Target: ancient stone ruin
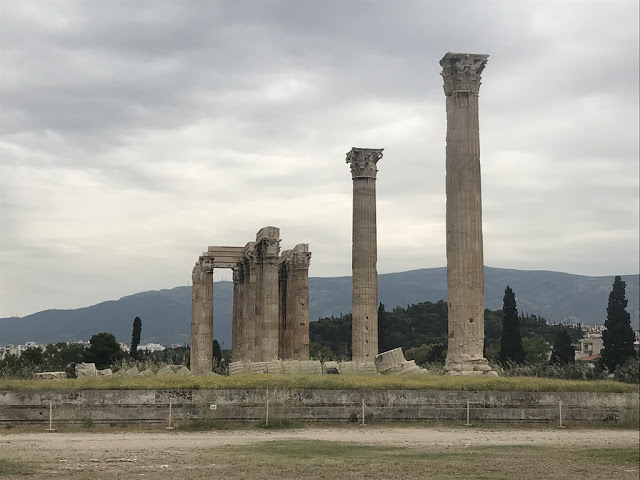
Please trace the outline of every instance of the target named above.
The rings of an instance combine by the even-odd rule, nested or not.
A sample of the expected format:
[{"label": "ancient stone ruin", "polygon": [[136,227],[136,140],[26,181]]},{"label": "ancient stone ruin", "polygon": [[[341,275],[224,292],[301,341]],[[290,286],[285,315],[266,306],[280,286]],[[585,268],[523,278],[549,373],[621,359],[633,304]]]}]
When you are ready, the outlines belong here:
[{"label": "ancient stone ruin", "polygon": [[352,360],[359,362],[373,362],[378,352],[378,304],[377,281],[377,237],[376,214],[376,187],[377,163],[382,157],[383,149],[358,148],[354,147],[346,155],[346,163],[350,164],[353,182],[352,257]]},{"label": "ancient stone ruin", "polygon": [[212,368],[213,322],[213,268],[231,268],[233,272],[232,362],[268,362],[278,360],[309,360],[309,348],[308,269],[311,255],[307,244],[298,244],[291,250],[280,252],[279,228],[270,226],[261,229],[257,234],[255,242],[248,242],[244,247],[212,246],[200,256],[193,269],[190,366],[192,374],[208,374]]},{"label": "ancient stone ruin", "polygon": [[446,163],[446,235],[448,314],[448,350],[445,367],[447,373],[453,375],[494,374],[483,355],[484,331],[484,303],[483,250],[480,154],[478,108],[478,95],[481,82],[481,74],[485,67],[489,55],[479,54],[447,53],[440,61],[446,99],[447,128]]}]

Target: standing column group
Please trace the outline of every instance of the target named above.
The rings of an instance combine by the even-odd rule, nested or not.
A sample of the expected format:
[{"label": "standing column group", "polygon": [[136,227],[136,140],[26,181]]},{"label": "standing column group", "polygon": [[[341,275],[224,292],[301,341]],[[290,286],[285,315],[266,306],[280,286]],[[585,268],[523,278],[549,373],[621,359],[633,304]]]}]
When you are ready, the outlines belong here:
[{"label": "standing column group", "polygon": [[378,305],[377,280],[376,183],[377,163],[382,157],[383,149],[354,148],[346,155],[346,163],[350,164],[353,182],[352,255],[352,360],[360,362],[373,362],[378,352]]},{"label": "standing column group", "polygon": [[484,331],[484,293],[482,215],[478,99],[478,94],[481,82],[481,74],[485,67],[489,55],[448,53],[440,60],[446,98],[447,130],[446,161],[446,235],[448,314],[448,350],[445,367],[446,372],[453,375],[493,373],[483,355]]}]

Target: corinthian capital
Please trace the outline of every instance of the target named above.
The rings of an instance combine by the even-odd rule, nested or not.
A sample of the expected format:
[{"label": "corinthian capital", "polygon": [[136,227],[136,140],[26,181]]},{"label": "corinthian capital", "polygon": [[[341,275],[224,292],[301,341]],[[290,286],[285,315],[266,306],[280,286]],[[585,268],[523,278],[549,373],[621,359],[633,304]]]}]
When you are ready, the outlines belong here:
[{"label": "corinthian capital", "polygon": [[350,164],[350,167],[353,179],[366,177],[375,178],[378,170],[376,165],[383,155],[382,153],[384,149],[379,149],[359,148],[353,147],[346,155],[346,163]]},{"label": "corinthian capital", "polygon": [[476,54],[454,53],[449,52],[440,60],[440,64],[443,68],[442,75],[444,82],[444,91],[446,96],[450,96],[456,92],[466,92],[478,94],[481,83],[481,74],[486,65],[489,55],[485,54]]}]

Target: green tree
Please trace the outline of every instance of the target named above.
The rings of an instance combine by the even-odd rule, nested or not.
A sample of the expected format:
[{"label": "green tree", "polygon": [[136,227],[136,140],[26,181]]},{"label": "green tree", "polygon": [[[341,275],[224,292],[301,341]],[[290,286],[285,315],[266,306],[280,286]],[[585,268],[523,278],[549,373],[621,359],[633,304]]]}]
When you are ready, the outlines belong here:
[{"label": "green tree", "polygon": [[575,351],[572,345],[571,336],[566,328],[557,332],[556,336],[553,343],[553,349],[550,361],[551,364],[555,364],[564,365],[575,362]]},{"label": "green tree", "polygon": [[124,358],[124,353],[112,333],[102,332],[92,336],[90,340],[90,345],[85,352],[85,362],[95,363],[97,368],[102,369],[118,360]]},{"label": "green tree", "polygon": [[139,359],[138,358],[138,346],[140,343],[142,324],[140,317],[135,317],[134,322],[133,320],[132,338],[130,350],[130,357],[135,360]]},{"label": "green tree", "polygon": [[551,346],[544,338],[537,336],[527,337],[522,339],[523,346],[525,353],[525,362],[529,364],[539,364],[546,363],[548,359]]},{"label": "green tree", "polygon": [[602,361],[609,371],[613,373],[617,367],[624,364],[627,359],[634,356],[634,334],[630,322],[630,315],[626,310],[628,301],[625,297],[625,289],[626,285],[620,276],[616,276],[608,299],[607,314],[607,319],[605,322],[605,330],[603,333],[603,348],[601,353]]},{"label": "green tree", "polygon": [[503,299],[503,311],[502,334],[500,348],[500,359],[501,363],[505,364],[510,361],[520,364],[524,362],[525,358],[525,354],[520,333],[518,314],[516,306],[516,301],[515,294],[511,288],[507,285]]},{"label": "green tree", "polygon": [[217,365],[220,365],[222,361],[222,351],[218,341],[215,338],[213,341],[212,351],[212,355],[213,359]]},{"label": "green tree", "polygon": [[21,359],[25,362],[30,364],[36,367],[43,365],[45,360],[43,352],[41,348],[37,347],[29,347],[23,351],[21,355]]}]

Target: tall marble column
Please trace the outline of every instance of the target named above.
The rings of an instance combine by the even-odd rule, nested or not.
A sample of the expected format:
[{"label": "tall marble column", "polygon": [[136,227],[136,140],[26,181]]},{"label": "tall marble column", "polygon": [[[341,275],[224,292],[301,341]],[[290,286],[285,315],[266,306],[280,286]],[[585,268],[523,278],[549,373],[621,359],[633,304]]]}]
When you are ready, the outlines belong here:
[{"label": "tall marble column", "polygon": [[447,128],[446,161],[446,233],[448,312],[448,350],[444,372],[451,375],[471,375],[494,374],[483,356],[484,330],[484,302],[483,252],[481,185],[480,152],[478,108],[478,94],[481,82],[481,74],[485,67],[489,55],[479,54],[447,53],[440,62],[446,99]]},{"label": "tall marble column", "polygon": [[286,314],[287,327],[286,344],[288,357],[294,360],[309,360],[309,287],[308,276],[311,254],[308,250],[308,244],[299,244],[294,247],[287,267]]},{"label": "tall marble column", "polygon": [[255,346],[258,339],[256,329],[256,284],[257,276],[255,260],[255,242],[248,242],[245,248],[245,255],[243,261],[243,273],[242,318],[242,329],[240,335],[240,361],[247,360],[254,361],[257,359]]},{"label": "tall marble column", "polygon": [[354,148],[346,156],[346,163],[350,164],[353,182],[352,281],[353,285],[352,308],[352,360],[360,362],[373,362],[378,352],[378,325],[377,266],[376,195],[376,185],[377,163],[382,157],[382,149]]},{"label": "tall marble column", "polygon": [[242,315],[242,294],[241,267],[237,266],[232,269],[233,283],[233,295],[232,318],[232,347],[231,351],[232,361],[238,361],[240,357],[239,356]]},{"label": "tall marble column", "polygon": [[202,255],[192,270],[192,301],[191,324],[190,365],[191,372],[196,375],[203,375],[212,371],[213,324],[213,259]]},{"label": "tall marble column", "polygon": [[256,239],[256,256],[260,278],[258,282],[259,293],[257,300],[259,306],[258,311],[259,332],[261,357],[259,361],[269,361],[278,359],[279,321],[279,285],[278,278],[280,245],[279,229],[275,227],[265,227],[258,232]]}]

